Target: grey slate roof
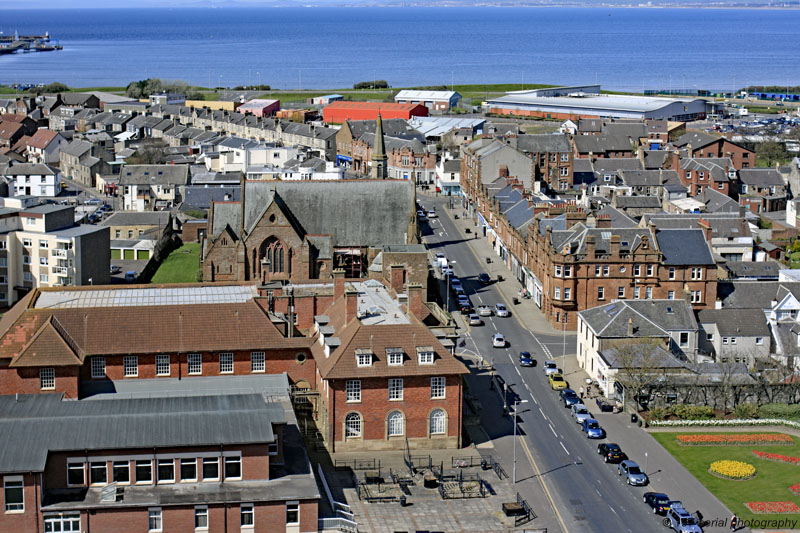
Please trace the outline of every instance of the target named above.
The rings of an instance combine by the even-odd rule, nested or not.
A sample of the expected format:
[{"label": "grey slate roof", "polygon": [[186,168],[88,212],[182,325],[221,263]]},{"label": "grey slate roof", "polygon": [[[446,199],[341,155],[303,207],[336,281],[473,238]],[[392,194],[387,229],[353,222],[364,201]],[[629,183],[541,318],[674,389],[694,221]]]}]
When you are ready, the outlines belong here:
[{"label": "grey slate roof", "polygon": [[660,209],[661,205],[661,201],[659,197],[655,196],[618,196],[614,200],[617,208],[626,209],[641,209],[645,208],[656,209]]},{"label": "grey slate roof", "polygon": [[120,449],[261,443],[275,442],[272,424],[284,424],[286,420],[282,407],[266,405],[260,394],[240,395],[129,399],[98,401],[61,401],[60,394],[23,395],[17,402],[14,396],[0,396],[0,472],[40,472],[44,470],[48,452],[82,450],[116,450]]},{"label": "grey slate roof", "polygon": [[455,159],[449,160],[444,162],[443,167],[444,172],[451,173],[459,173],[460,169],[461,159]]},{"label": "grey slate roof", "polygon": [[650,169],[655,169],[662,168],[669,154],[669,152],[665,150],[645,150],[644,153],[644,164],[645,168]]},{"label": "grey slate roof", "polygon": [[677,147],[681,148],[689,144],[691,144],[692,149],[698,149],[723,139],[723,138],[719,136],[697,131],[692,131],[686,133],[677,139],[673,144]]},{"label": "grey slate roof", "polygon": [[800,282],[786,282],[739,280],[718,282],[717,295],[721,302],[723,308],[741,308],[768,309],[772,307],[772,301],[780,298],[779,294],[784,295],[789,292],[800,295]]},{"label": "grey slate roof", "polygon": [[764,312],[760,309],[739,309],[730,308],[726,309],[707,309],[698,311],[697,316],[697,320],[699,324],[715,324],[721,336],[759,336],[770,337],[770,332]]},{"label": "grey slate roof", "polygon": [[749,225],[744,218],[732,213],[679,214],[656,213],[643,216],[646,224],[652,222],[659,229],[697,229],[700,217],[709,224],[712,230],[712,238],[735,238],[752,236]]},{"label": "grey slate roof", "polygon": [[781,186],[785,185],[785,181],[779,172],[774,168],[750,168],[748,169],[742,169],[738,171],[738,175],[741,182],[748,185],[760,187],[771,186]]},{"label": "grey slate roof", "polygon": [[88,154],[91,150],[92,145],[89,142],[77,139],[76,139],[71,142],[65,147],[60,150],[68,155],[77,157],[81,157],[86,154]]},{"label": "grey slate roof", "polygon": [[644,137],[648,137],[648,129],[646,124],[642,122],[617,122],[613,123],[605,123],[602,129],[602,134],[615,136],[626,137],[634,141]]},{"label": "grey slate roof", "polygon": [[604,229],[588,228],[581,222],[564,231],[553,231],[551,235],[551,244],[554,250],[562,250],[567,244],[570,248],[570,254],[584,254],[586,250],[586,240],[588,236],[593,236],[595,240],[595,250],[599,253],[607,253],[610,249],[610,237],[617,234],[620,238],[620,251],[627,251],[635,249],[639,246],[642,236],[649,236],[651,232],[647,229],[635,228],[624,228]]},{"label": "grey slate roof", "polygon": [[45,164],[35,163],[14,163],[9,165],[2,174],[9,176],[20,176],[43,175],[55,175],[57,171]]},{"label": "grey slate roof", "polygon": [[673,230],[661,230],[656,232],[656,239],[659,249],[663,255],[662,265],[704,265],[711,266],[715,264],[709,245],[702,230],[698,229],[677,229]]},{"label": "grey slate roof", "polygon": [[685,368],[685,363],[679,360],[659,345],[649,344],[646,343],[639,345],[639,352],[636,356],[621,360],[618,356],[618,350],[615,348],[609,348],[599,352],[599,355],[610,368],[615,368],[636,367],[641,366],[646,356],[648,366],[659,369],[672,368]]},{"label": "grey slate roof", "polygon": [[705,204],[707,213],[739,213],[739,206],[737,202],[728,196],[716,191],[709,187],[705,187],[701,195],[694,197]]},{"label": "grey slate roof", "polygon": [[189,168],[187,165],[127,165],[121,169],[120,178],[120,185],[184,185],[188,184]]},{"label": "grey slate roof", "polygon": [[566,153],[571,151],[570,144],[567,136],[562,134],[527,134],[518,136],[516,141],[518,150],[529,153],[542,153],[546,152],[557,153]]},{"label": "grey slate roof", "polygon": [[642,165],[640,160],[636,158],[600,158],[593,162],[594,171],[599,173],[610,172],[617,172],[625,170],[629,171],[636,170],[642,170]]},{"label": "grey slate roof", "polygon": [[620,151],[632,151],[633,149],[631,142],[627,137],[615,135],[580,135],[574,137],[573,141],[579,153],[603,153],[607,151],[611,151],[615,152]]},{"label": "grey slate roof", "polygon": [[[415,129],[404,119],[382,119],[382,127],[384,135],[387,136],[408,139],[417,139],[424,142],[425,139],[422,133]],[[376,124],[376,120],[348,120],[347,122],[350,128],[353,138],[357,139],[366,133],[374,135]]]},{"label": "grey slate roof", "polygon": [[[697,324],[691,306],[684,300],[620,300],[612,303],[578,312],[584,320],[592,328],[598,337],[607,338],[627,338],[660,337],[667,336],[669,331],[692,331],[697,330]],[[630,321],[633,325],[633,337],[628,336],[628,327]]]},{"label": "grey slate roof", "polygon": [[102,226],[123,226],[146,225],[154,225],[163,228],[166,224],[170,217],[170,213],[166,211],[138,212],[128,211],[120,211],[114,213],[99,224]]}]

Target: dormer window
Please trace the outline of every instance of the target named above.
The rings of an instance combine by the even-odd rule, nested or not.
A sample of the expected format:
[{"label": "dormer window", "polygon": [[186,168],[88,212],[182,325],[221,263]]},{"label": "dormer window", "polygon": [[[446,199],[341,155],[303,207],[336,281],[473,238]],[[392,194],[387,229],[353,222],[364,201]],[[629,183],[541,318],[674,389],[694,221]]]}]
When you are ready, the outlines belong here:
[{"label": "dormer window", "polygon": [[403,363],[403,350],[400,348],[386,348],[387,358],[387,362],[389,366],[401,366]]},{"label": "dormer window", "polygon": [[418,363],[421,365],[432,365],[434,362],[434,352],[433,347],[417,347],[418,359]]},{"label": "dormer window", "polygon": [[371,350],[358,349],[356,351],[357,367],[367,367],[372,365],[373,358],[373,354]]}]

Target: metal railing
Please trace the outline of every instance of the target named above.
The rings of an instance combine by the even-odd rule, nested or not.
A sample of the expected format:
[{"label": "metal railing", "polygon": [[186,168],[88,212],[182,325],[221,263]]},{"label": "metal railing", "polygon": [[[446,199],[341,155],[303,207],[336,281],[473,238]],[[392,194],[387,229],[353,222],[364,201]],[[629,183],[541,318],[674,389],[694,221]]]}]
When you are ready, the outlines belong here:
[{"label": "metal railing", "polygon": [[66,258],[67,256],[67,250],[63,249],[55,248],[51,250],[51,255],[55,257],[59,257]]},{"label": "metal railing", "polygon": [[358,528],[356,522],[340,517],[334,518],[318,518],[318,528],[320,531],[329,530],[335,530],[350,533],[358,533]]}]

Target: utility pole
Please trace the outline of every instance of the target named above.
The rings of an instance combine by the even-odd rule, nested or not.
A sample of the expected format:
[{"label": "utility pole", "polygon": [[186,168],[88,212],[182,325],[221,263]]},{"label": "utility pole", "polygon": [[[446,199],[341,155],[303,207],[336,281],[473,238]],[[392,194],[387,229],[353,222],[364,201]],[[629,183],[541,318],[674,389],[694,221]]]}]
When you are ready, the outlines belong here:
[{"label": "utility pole", "polygon": [[513,406],[514,429],[513,446],[513,456],[512,479],[512,485],[516,484],[517,480],[516,475],[516,452],[517,430],[517,409],[518,405],[529,402],[526,400],[522,400],[516,399]]}]

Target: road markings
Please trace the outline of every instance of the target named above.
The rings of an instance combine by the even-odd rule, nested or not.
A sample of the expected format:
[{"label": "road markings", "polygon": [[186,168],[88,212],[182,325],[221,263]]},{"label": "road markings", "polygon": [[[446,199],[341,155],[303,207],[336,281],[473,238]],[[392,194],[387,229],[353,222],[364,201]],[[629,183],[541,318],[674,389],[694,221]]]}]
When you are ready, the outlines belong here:
[{"label": "road markings", "polygon": [[[517,373],[520,377],[522,377],[520,372],[519,368],[515,366],[516,367],[514,367]],[[510,354],[509,355],[510,357]],[[513,364],[513,361],[512,362]]]},{"label": "road markings", "polygon": [[546,495],[550,505],[555,514],[563,532],[569,532],[562,517],[559,510],[555,504],[549,489],[542,476],[542,473],[532,455],[525,438],[521,438],[522,446],[526,454],[536,473],[538,479]]},{"label": "road markings", "polygon": [[552,424],[549,424],[549,427],[556,438],[558,438],[558,436],[553,427]]},{"label": "road markings", "polygon": [[532,395],[532,392],[528,384],[523,381],[523,383],[527,391]]},{"label": "road markings", "polygon": [[540,406],[539,410],[544,419],[547,420],[547,418]]},{"label": "road markings", "polygon": [[562,448],[568,454],[566,455],[570,455],[570,452],[568,451],[563,443],[564,442],[559,441]]},{"label": "road markings", "polygon": [[532,394],[531,392],[532,398],[534,403],[538,405],[538,401]]},{"label": "road markings", "polygon": [[596,488],[594,489],[598,496],[602,498],[602,495],[600,491]]}]

